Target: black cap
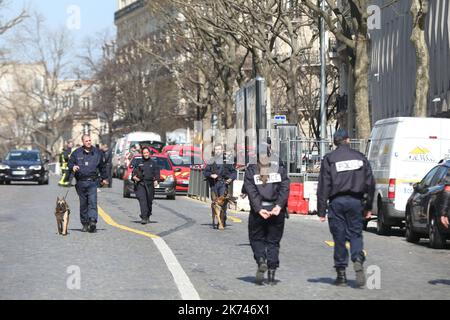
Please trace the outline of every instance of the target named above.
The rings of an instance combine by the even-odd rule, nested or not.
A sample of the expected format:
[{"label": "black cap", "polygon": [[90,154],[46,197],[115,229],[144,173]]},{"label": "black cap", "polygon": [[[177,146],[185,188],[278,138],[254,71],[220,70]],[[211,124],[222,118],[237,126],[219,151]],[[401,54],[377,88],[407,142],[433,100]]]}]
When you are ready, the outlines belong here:
[{"label": "black cap", "polygon": [[344,129],[338,129],[335,134],[334,137],[334,142],[335,144],[339,144],[343,141],[349,138],[349,136],[348,132]]}]

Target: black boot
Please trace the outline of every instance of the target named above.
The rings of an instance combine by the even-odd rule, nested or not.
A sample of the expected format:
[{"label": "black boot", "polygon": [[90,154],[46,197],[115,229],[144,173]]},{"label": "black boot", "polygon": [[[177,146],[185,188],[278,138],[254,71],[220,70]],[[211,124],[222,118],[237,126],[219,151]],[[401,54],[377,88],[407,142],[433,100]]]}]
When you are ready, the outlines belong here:
[{"label": "black boot", "polygon": [[274,285],[276,284],[275,275],[276,269],[269,269],[268,272],[268,283],[273,286]]},{"label": "black boot", "polygon": [[82,230],[81,231],[85,233],[88,232],[88,224],[83,224]]},{"label": "black boot", "polygon": [[258,285],[262,285],[264,280],[264,275],[267,270],[268,269],[267,264],[264,258],[260,258],[258,262],[258,268],[256,274],[256,278],[255,283]]},{"label": "black boot", "polygon": [[96,221],[92,220],[89,223],[89,233],[95,233],[96,231]]},{"label": "black boot", "polygon": [[356,276],[356,282],[358,287],[364,287],[366,284],[366,280],[363,266],[363,262],[362,260],[358,260],[354,262],[354,268]]},{"label": "black boot", "polygon": [[337,277],[334,283],[337,286],[347,286],[347,281],[345,268],[336,268],[337,273]]},{"label": "black boot", "polygon": [[141,222],[139,222],[143,225],[145,225],[149,223],[149,222],[148,218],[142,218]]}]

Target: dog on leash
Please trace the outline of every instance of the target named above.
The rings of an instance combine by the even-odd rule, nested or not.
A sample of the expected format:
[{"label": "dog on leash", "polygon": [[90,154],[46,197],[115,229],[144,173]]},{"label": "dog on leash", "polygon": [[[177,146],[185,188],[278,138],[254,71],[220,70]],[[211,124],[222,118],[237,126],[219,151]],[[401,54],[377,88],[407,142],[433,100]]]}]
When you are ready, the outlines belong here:
[{"label": "dog on leash", "polygon": [[55,214],[57,223],[58,233],[59,234],[65,236],[67,236],[68,232],[68,228],[70,212],[69,206],[65,199],[66,198],[61,198],[57,198]]},{"label": "dog on leash", "polygon": [[[211,204],[212,212],[212,224],[214,229],[224,230],[225,228],[225,212],[227,207],[229,203],[234,203],[235,205],[237,199],[231,196],[230,196],[227,191],[225,194],[221,196],[216,198]],[[217,225],[216,222],[216,218],[217,220]]]}]

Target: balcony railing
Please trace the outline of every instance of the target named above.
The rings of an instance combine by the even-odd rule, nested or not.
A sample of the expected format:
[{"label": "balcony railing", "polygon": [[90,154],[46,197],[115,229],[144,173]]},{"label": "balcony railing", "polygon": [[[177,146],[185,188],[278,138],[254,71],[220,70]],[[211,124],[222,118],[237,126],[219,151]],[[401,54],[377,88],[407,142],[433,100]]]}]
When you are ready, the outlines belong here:
[{"label": "balcony railing", "polygon": [[116,21],[125,16],[140,8],[144,7],[145,3],[146,0],[138,0],[120,10],[115,13],[115,21]]}]

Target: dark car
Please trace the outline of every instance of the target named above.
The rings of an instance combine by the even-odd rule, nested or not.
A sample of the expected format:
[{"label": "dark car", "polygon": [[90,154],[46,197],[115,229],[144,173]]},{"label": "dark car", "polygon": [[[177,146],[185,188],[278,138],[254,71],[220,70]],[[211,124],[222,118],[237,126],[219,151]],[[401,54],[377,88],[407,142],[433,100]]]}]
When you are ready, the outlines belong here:
[{"label": "dark car", "polygon": [[[176,199],[176,182],[175,173],[181,170],[173,168],[169,159],[167,155],[154,155],[150,157],[156,162],[160,169],[160,179],[159,184],[157,188],[155,188],[155,195],[159,195],[166,196],[167,199],[174,200]],[[127,169],[124,176],[123,196],[126,198],[130,198],[132,194],[135,194],[134,186],[134,182],[132,179],[132,173],[134,168],[142,159],[141,155],[134,156]]]},{"label": "dark car", "polygon": [[39,151],[37,150],[13,150],[8,153],[4,161],[0,162],[0,183],[9,185],[12,181],[29,182],[38,182],[40,185],[49,183],[48,161],[43,159]]},{"label": "dark car", "polygon": [[441,223],[440,218],[444,213],[448,215],[450,208],[450,161],[446,161],[435,167],[425,176],[421,182],[414,185],[414,190],[407,203],[406,212],[406,241],[416,243],[422,238],[429,238],[429,245],[433,248],[440,249],[444,247],[446,242],[450,235],[450,229],[446,229]]}]

